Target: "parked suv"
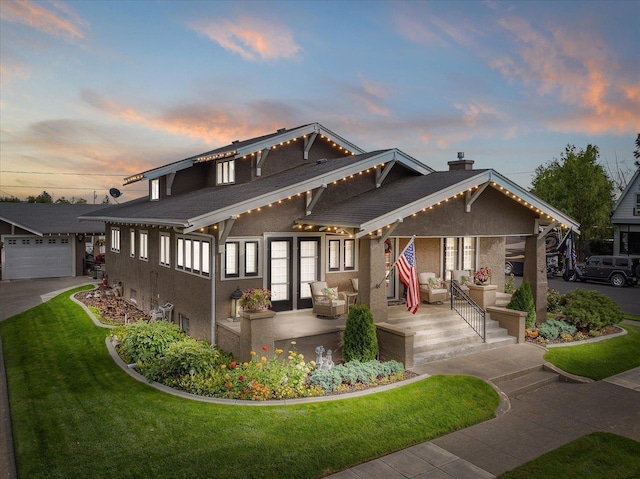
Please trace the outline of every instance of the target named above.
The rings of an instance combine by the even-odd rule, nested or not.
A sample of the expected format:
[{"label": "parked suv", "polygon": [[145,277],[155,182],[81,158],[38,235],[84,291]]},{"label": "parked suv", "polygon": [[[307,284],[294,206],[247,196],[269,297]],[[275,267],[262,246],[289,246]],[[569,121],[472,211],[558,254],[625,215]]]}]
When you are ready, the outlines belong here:
[{"label": "parked suv", "polygon": [[638,280],[636,273],[640,259],[638,257],[622,256],[595,255],[588,258],[586,262],[576,266],[576,273],[575,278],[583,282],[589,280],[610,282],[613,286],[620,287],[637,284]]}]

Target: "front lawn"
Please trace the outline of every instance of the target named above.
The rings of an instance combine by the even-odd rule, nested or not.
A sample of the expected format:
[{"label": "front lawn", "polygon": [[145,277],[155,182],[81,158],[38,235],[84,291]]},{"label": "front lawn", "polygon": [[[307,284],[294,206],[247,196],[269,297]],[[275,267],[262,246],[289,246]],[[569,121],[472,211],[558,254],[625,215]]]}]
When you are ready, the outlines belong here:
[{"label": "front lawn", "polygon": [[17,467],[20,478],[124,477],[183,478],[251,478],[319,477],[493,417],[500,400],[490,386],[477,378],[458,376],[437,376],[389,391],[357,398],[290,406],[237,406],[202,403],[165,394],[131,378],[115,364],[107,352],[104,340],[109,331],[95,326],[80,307],[69,300],[68,292],[0,324],[7,374]]},{"label": "front lawn", "polygon": [[620,436],[608,433],[597,432],[582,437],[553,451],[547,453],[500,476],[500,479],[602,479],[628,479],[640,477],[640,442]]},{"label": "front lawn", "polygon": [[567,372],[596,380],[600,380],[640,366],[640,326],[625,324],[619,324],[619,326],[627,330],[628,334],[597,342],[568,347],[550,348],[543,358]]}]

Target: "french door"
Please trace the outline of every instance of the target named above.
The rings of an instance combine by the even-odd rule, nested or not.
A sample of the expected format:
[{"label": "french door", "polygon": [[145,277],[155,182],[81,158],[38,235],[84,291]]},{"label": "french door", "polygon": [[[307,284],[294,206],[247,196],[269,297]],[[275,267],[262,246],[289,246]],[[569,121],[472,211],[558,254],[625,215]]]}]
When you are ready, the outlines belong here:
[{"label": "french door", "polygon": [[311,293],[309,283],[320,279],[320,275],[321,271],[320,266],[320,237],[298,237],[297,242],[298,257],[297,266],[298,279],[297,298],[297,309],[312,308]]},{"label": "french door", "polygon": [[271,292],[272,309],[275,311],[286,311],[293,309],[293,292],[292,283],[293,267],[292,254],[293,238],[279,238],[276,237],[267,239],[268,257],[267,287]]}]

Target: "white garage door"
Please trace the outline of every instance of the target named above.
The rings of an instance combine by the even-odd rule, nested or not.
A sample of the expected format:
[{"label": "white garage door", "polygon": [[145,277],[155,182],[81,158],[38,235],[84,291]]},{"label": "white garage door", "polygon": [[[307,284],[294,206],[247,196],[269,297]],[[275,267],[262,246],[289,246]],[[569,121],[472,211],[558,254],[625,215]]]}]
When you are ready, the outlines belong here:
[{"label": "white garage door", "polygon": [[73,236],[52,237],[14,236],[9,237],[4,236],[4,252],[3,279],[10,279],[61,277],[74,276],[75,272],[73,244]]}]

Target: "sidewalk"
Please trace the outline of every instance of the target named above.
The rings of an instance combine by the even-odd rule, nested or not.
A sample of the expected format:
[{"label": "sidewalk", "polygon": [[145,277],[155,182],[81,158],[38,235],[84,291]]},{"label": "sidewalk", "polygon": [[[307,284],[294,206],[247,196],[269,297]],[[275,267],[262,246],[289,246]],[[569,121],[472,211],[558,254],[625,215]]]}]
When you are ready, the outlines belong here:
[{"label": "sidewalk", "polygon": [[[416,478],[425,479],[454,478],[459,479],[492,478],[587,434],[598,431],[610,432],[640,441],[640,367],[602,381],[581,384],[556,382],[502,403],[496,418],[357,466],[328,477],[332,479],[363,479],[376,478],[387,479]],[[542,365],[544,350],[534,345],[521,344],[435,362],[414,368],[416,372],[427,374],[467,374],[490,380],[537,364]]]}]

